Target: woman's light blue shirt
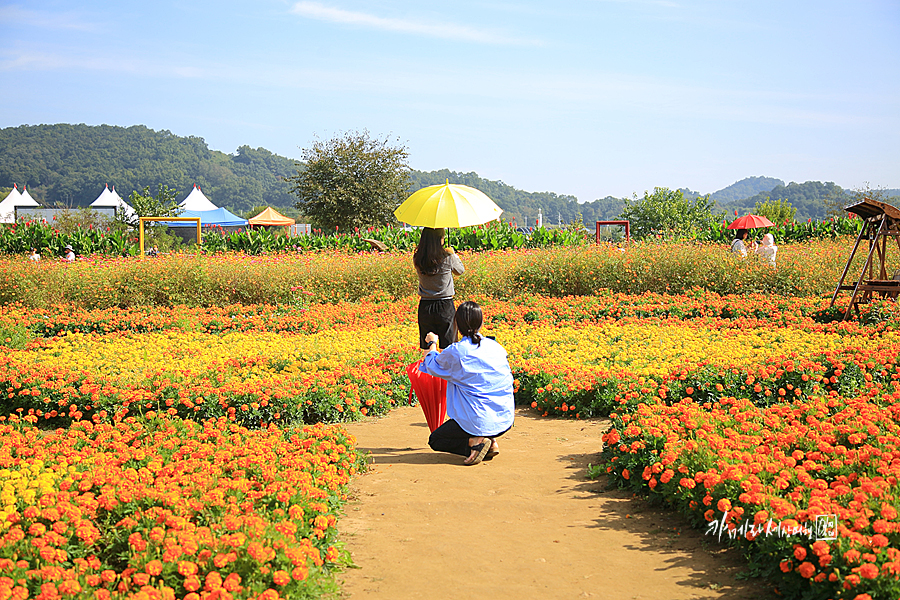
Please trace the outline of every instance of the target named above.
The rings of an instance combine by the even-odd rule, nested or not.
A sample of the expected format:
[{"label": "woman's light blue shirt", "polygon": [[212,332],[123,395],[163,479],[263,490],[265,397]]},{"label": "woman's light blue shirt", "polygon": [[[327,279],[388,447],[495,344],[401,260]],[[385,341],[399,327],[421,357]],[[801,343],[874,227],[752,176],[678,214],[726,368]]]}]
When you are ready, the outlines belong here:
[{"label": "woman's light blue shirt", "polygon": [[447,380],[446,409],[448,416],[456,421],[465,432],[473,436],[491,436],[504,432],[512,426],[514,418],[513,380],[505,349],[493,339],[483,338],[479,346],[473,344],[469,338],[464,338],[440,352],[430,351],[424,359],[419,371]]}]

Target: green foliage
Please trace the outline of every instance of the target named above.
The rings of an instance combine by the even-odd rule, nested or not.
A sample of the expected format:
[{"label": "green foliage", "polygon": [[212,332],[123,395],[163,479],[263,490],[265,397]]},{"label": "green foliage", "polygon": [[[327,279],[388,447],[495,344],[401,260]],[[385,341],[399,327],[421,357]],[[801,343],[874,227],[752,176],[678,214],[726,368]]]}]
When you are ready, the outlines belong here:
[{"label": "green foliage", "polygon": [[[415,296],[418,284],[409,253],[369,253],[331,251],[312,254],[249,256],[245,253],[206,255],[167,254],[151,260],[108,259],[80,260],[73,264],[48,261],[35,265],[22,256],[0,259],[0,304],[19,302],[27,306],[49,307],[67,303],[87,309],[152,305],[226,306],[232,304],[295,304],[292,288],[300,286],[322,302],[355,301],[371,297],[400,298]],[[674,294],[702,290],[723,294],[748,292],[800,296],[830,295],[846,261],[846,248],[853,240],[836,242],[810,242],[800,248],[781,248],[777,270],[752,254],[744,261],[719,244],[673,243],[634,243],[625,248],[597,245],[511,250],[480,253],[459,252],[466,272],[454,281],[459,298],[485,296],[502,299],[523,296],[605,295],[610,292]],[[864,258],[858,256],[853,268],[860,269]]]},{"label": "green foliage", "polygon": [[816,181],[810,181],[803,183],[790,182],[787,186],[779,185],[767,192],[762,192],[756,195],[727,205],[729,211],[736,210],[740,213],[750,213],[758,203],[763,203],[772,199],[786,201],[797,210],[795,217],[800,220],[816,219],[823,219],[829,217],[827,202],[831,199],[837,198],[846,201],[848,197],[845,191],[839,186],[831,182],[824,183]]},{"label": "green foliage", "polygon": [[133,190],[129,198],[129,203],[137,214],[128,224],[136,228],[139,224],[139,217],[177,217],[182,211],[176,198],[176,192],[169,189],[167,185],[159,184],[157,193],[154,197],[150,192],[149,187],[144,187],[142,193]]},{"label": "green foliage", "polygon": [[[835,239],[847,235],[857,236],[862,226],[862,221],[857,218],[851,218],[845,215],[821,221],[811,219],[804,222],[790,221],[786,223],[780,223],[776,222],[776,226],[763,229],[752,230],[756,233],[751,234],[751,239],[761,238],[764,233],[772,233],[776,244],[785,243],[797,243],[817,239]],[[710,224],[706,229],[697,233],[696,240],[703,242],[711,242],[730,243],[734,238],[735,230],[727,228],[729,222],[724,220]]]},{"label": "green foliage", "polygon": [[408,151],[402,146],[390,146],[388,139],[371,139],[367,130],[346,133],[326,142],[318,141],[302,152],[307,167],[286,180],[293,184],[291,190],[299,199],[296,206],[318,226],[328,230],[361,228],[395,222],[393,211],[406,197],[409,185]]},{"label": "green foliage", "polygon": [[115,185],[120,191],[138,190],[164,182],[175,190],[183,190],[182,200],[196,183],[217,205],[232,207],[237,213],[256,205],[288,206],[294,201],[284,178],[296,172],[295,160],[276,155],[262,148],[239,147],[234,155],[211,150],[202,138],[177,136],[168,131],[155,131],[143,126],[128,127],[56,124],[0,128],[0,185],[27,184],[31,195],[49,205],[85,206],[96,199],[105,184]]},{"label": "green foliage", "polygon": [[24,255],[33,246],[42,256],[42,260],[49,260],[63,256],[65,245],[71,245],[77,256],[96,254],[119,256],[137,254],[136,239],[133,233],[115,225],[110,227],[95,227],[90,224],[83,228],[74,228],[67,233],[43,220],[29,220],[18,222],[8,226],[0,227],[0,254]]},{"label": "green foliage", "polygon": [[[126,221],[129,226],[135,229],[139,228],[139,217],[175,217],[181,214],[183,210],[176,199],[176,192],[165,185],[159,183],[157,195],[151,195],[149,188],[145,187],[142,193],[134,191],[129,198],[129,202],[136,214],[130,219]],[[169,232],[168,227],[159,223],[147,222],[145,226],[145,249],[156,245],[161,252],[169,252],[181,246],[182,242],[181,238]],[[135,252],[139,252],[139,249],[135,248]]]},{"label": "green foliage", "polygon": [[763,192],[768,192],[772,190],[777,186],[784,186],[784,181],[775,178],[774,177],[748,177],[726,187],[711,194],[711,198],[721,205],[745,199],[756,195]]},{"label": "green foliage", "polygon": [[122,224],[102,214],[85,207],[73,209],[65,209],[56,214],[54,218],[56,227],[62,235],[70,235],[80,229],[107,229],[112,227],[121,228]]},{"label": "green foliage", "polygon": [[900,190],[894,189],[888,189],[881,187],[872,188],[867,181],[862,187],[853,190],[849,197],[845,199],[845,203],[839,207],[839,214],[845,214],[844,207],[861,202],[865,199],[891,204],[895,206],[900,206]]},{"label": "green foliage", "polygon": [[638,199],[635,195],[633,200],[628,201],[620,217],[629,221],[631,234],[636,240],[651,237],[678,238],[691,238],[698,232],[710,226],[715,221],[712,212],[713,203],[707,195],[693,199],[685,198],[683,192],[656,187],[652,195],[645,191],[643,198]]},{"label": "green foliage", "polygon": [[775,201],[767,200],[761,203],[757,202],[753,213],[768,218],[773,224],[786,224],[794,222],[797,211],[790,203],[785,200],[779,200]]},{"label": "green foliage", "polygon": [[[379,241],[387,247],[389,251],[412,252],[418,244],[421,233],[420,229],[382,226],[352,232],[323,235],[318,229],[313,235],[306,235],[290,238],[277,229],[244,230],[227,233],[217,228],[204,234],[202,250],[208,253],[238,251],[254,255],[280,252],[334,250],[354,252],[369,252],[374,249],[367,239]],[[579,228],[553,229],[541,228],[528,235],[521,234],[508,223],[494,222],[488,224],[447,230],[447,244],[460,251],[481,251],[585,245],[590,239]]]}]

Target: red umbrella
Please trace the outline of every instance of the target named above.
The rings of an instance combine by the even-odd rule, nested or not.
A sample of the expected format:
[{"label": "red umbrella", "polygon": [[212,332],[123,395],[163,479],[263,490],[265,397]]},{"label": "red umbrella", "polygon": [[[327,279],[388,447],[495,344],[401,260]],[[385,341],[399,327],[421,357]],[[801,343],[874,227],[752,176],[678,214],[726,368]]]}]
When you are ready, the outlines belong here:
[{"label": "red umbrella", "polygon": [[748,229],[775,226],[770,220],[763,216],[750,214],[736,219],[726,228],[731,229]]},{"label": "red umbrella", "polygon": [[429,428],[433,432],[443,423],[446,411],[446,395],[447,381],[418,370],[423,361],[420,360],[407,366],[406,371],[410,379],[412,387],[410,393],[410,400],[414,392],[422,408]]}]

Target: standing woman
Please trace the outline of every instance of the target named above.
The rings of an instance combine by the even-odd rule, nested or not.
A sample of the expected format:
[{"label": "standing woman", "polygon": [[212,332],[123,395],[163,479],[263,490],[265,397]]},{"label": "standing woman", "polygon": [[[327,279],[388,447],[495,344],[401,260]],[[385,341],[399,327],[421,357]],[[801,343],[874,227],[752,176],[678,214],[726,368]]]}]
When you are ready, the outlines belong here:
[{"label": "standing woman", "polygon": [[413,261],[418,276],[420,301],[418,308],[418,322],[420,342],[420,348],[428,350],[429,346],[425,340],[426,333],[433,332],[438,335],[440,348],[445,348],[455,341],[454,319],[456,311],[454,306],[453,299],[455,293],[453,275],[461,275],[465,270],[463,264],[451,248],[444,248],[444,228],[422,228],[420,241],[413,255]]}]

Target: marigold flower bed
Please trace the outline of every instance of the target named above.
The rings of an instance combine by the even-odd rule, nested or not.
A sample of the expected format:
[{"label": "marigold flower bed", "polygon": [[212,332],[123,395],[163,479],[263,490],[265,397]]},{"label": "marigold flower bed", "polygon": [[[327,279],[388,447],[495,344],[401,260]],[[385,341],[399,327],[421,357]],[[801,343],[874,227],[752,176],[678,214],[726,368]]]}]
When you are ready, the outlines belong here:
[{"label": "marigold flower bed", "polygon": [[267,599],[313,597],[334,588],[333,571],[346,559],[336,543],[336,512],[345,499],[346,484],[359,465],[352,439],[338,426],[314,426],[296,430],[263,429],[251,431],[222,419],[197,423],[148,415],[144,420],[129,419],[113,424],[76,423],[66,430],[41,431],[32,424],[33,418],[10,418],[0,428],[0,597],[22,599],[134,597],[150,599],[251,598]]},{"label": "marigold flower bed", "polygon": [[[836,322],[825,298],[794,298],[765,295],[727,296],[698,291],[685,295],[621,294],[560,298],[525,296],[504,300],[477,298],[485,308],[487,332],[508,348],[517,386],[517,400],[545,414],[581,418],[613,414],[613,427],[605,438],[604,460],[612,481],[670,504],[703,528],[716,526],[716,538],[745,545],[752,572],[767,577],[790,598],[898,597],[900,534],[896,508],[900,502],[900,431],[900,339],[894,319],[869,324]],[[403,366],[416,359],[415,299],[311,305],[308,310],[262,305],[204,309],[181,307],[126,311],[76,309],[40,310],[11,305],[0,318],[0,328],[21,334],[0,360],[0,398],[6,413],[17,410],[45,426],[86,419],[103,429],[112,420],[156,413],[255,427],[323,420],[336,421],[383,413],[409,396]],[[763,528],[770,523],[786,528],[835,514],[834,541],[772,534]],[[732,525],[742,533],[730,535],[722,528]]]}]

